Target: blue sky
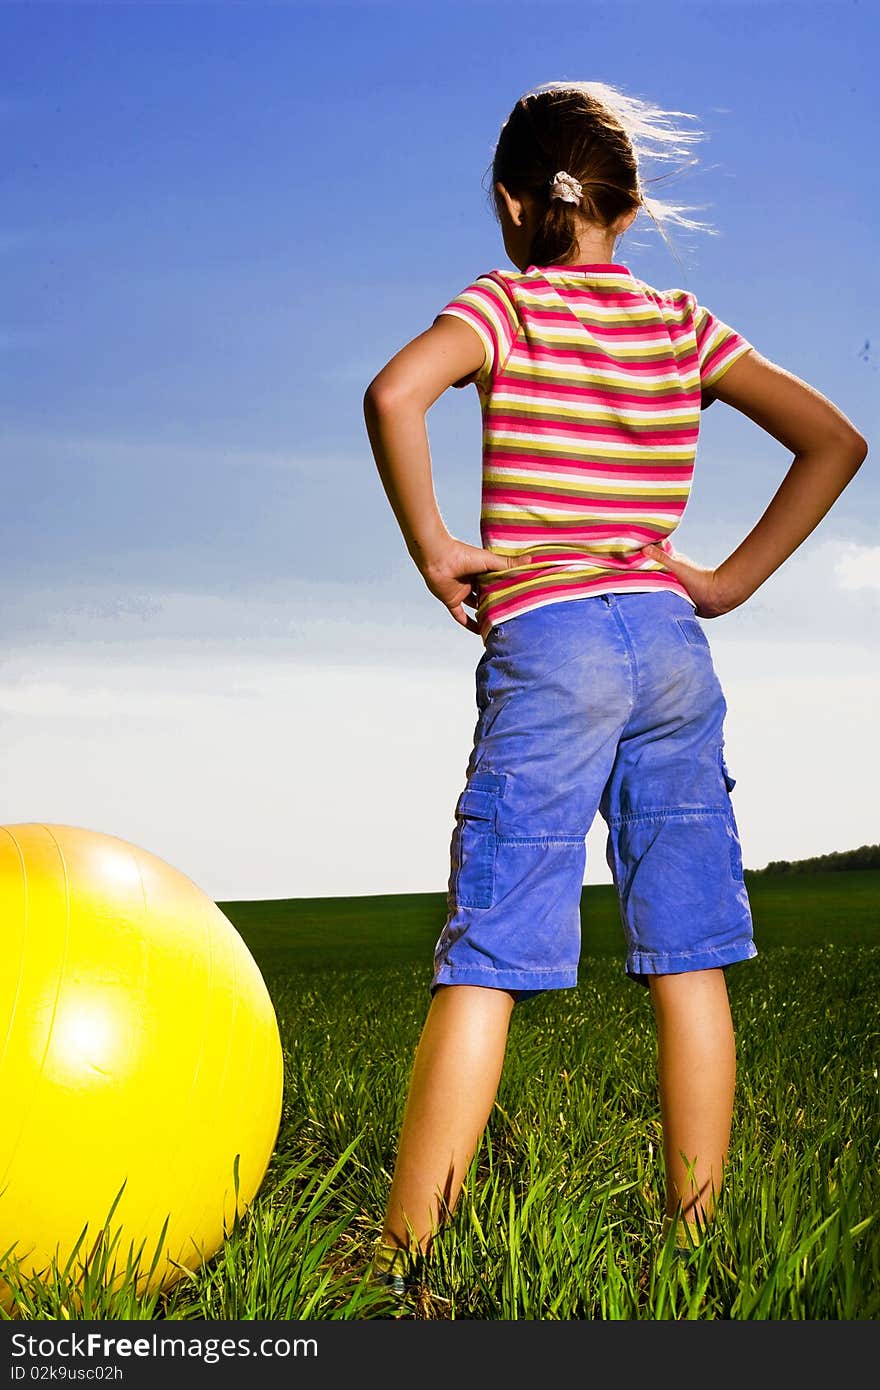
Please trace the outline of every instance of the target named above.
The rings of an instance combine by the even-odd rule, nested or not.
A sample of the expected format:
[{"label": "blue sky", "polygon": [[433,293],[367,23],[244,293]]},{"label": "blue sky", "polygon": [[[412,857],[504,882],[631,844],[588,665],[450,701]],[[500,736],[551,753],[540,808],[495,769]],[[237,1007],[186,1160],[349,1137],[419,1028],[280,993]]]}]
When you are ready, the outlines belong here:
[{"label": "blue sky", "polygon": [[[473,670],[481,648],[429,595],[407,555],[369,454],[360,402],[370,377],[479,272],[508,264],[486,197],[488,167],[500,125],[522,90],[551,79],[603,80],[698,118],[698,168],[659,187],[719,229],[715,237],[671,230],[677,261],[644,218],[623,238],[616,258],[657,287],[686,286],[767,355],[826,394],[873,441],[880,365],[874,164],[876,10],[859,3],[347,3],[32,4],[0,6],[0,123],[3,141],[2,433],[0,745],[6,768],[0,820],[80,823],[134,840],[177,863],[218,899],[443,889],[452,805],[473,733]],[[737,801],[747,866],[876,840],[857,729],[878,695],[878,487],[871,457],[813,536],[743,608],[708,626],[730,706],[727,740],[740,765]],[[718,564],[762,514],[791,457],[750,422],[719,405],[704,414],[694,491],[675,546]],[[450,530],[478,542],[479,408],[475,391],[447,393],[428,414],[436,490]],[[403,855],[391,855],[386,840],[403,800],[424,810]],[[588,842],[588,881],[608,881],[598,826]],[[403,799],[394,777],[415,759],[423,774]]]}]

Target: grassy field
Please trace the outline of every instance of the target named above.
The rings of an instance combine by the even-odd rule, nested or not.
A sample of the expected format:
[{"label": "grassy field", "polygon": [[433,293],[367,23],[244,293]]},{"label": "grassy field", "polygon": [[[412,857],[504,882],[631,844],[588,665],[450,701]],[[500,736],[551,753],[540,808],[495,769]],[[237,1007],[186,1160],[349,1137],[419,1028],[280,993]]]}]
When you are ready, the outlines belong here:
[{"label": "grassy field", "polygon": [[[287,971],[343,965],[372,970],[395,964],[421,964],[430,974],[431,952],[445,920],[445,893],[223,902],[219,906],[241,933],[262,969]],[[880,945],[880,872],[872,870],[855,870],[773,877],[745,870],[744,876],[750,899],[758,948],[791,945]],[[610,884],[585,886],[582,893],[583,952],[589,956],[622,958],[623,942],[616,889]]]},{"label": "grassy field", "polygon": [[876,1319],[880,1314],[880,1181],[877,1170],[880,961],[880,873],[867,870],[771,878],[747,875],[759,956],[727,971],[738,1044],[738,1081],[728,1176],[714,1228],[704,1247],[683,1263],[661,1254],[658,1239],[663,1207],[662,1151],[656,1085],[653,1017],[648,992],[626,979],[614,888],[588,887],[583,897],[584,947],[578,988],[541,996],[514,1012],[506,1064],[497,1102],[452,1222],[438,1241],[420,1290],[404,1305],[365,1285],[364,1266],[381,1221],[411,1060],[427,1007],[431,950],[444,920],[443,894],[221,904],[259,961],[276,1006],[287,1078],[281,1128],[267,1177],[255,1202],[213,1261],[161,1296],[137,1297],[133,1284],[108,1294],[96,1269],[77,1303],[66,1283],[18,1287],[16,1315],[23,1318],[266,1319]]}]

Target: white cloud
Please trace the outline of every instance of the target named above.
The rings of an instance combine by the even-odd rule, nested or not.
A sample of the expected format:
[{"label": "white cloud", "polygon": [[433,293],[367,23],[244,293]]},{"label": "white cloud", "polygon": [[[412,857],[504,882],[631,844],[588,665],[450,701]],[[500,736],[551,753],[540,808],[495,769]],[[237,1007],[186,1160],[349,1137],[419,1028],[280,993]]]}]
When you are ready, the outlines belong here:
[{"label": "white cloud", "polygon": [[852,541],[832,543],[829,548],[833,554],[836,549],[837,554],[834,560],[834,572],[839,588],[846,590],[871,589],[880,591],[880,546],[862,545]]},{"label": "white cloud", "polygon": [[[100,645],[19,649],[0,663],[0,824],[34,821],[77,825],[121,836],[168,860],[218,900],[445,890],[454,803],[464,778],[477,714],[472,675],[480,643],[450,626],[448,651],[402,665],[339,659],[327,664],[266,655],[245,644],[130,644],[115,648],[111,661]],[[737,780],[733,795],[747,867],[876,842],[877,741],[871,735],[880,694],[877,653],[808,642],[783,644],[728,640],[720,634],[712,639],[714,660],[729,703],[725,729],[729,767]],[[604,856],[606,828],[598,816],[587,838],[587,883],[611,882]]]},{"label": "white cloud", "polygon": [[[479,639],[462,633],[433,598],[402,549],[372,554],[357,585],[349,577],[299,576],[222,588],[71,582],[17,590],[10,583],[0,594],[0,627],[10,648],[56,643],[77,646],[100,643],[108,661],[124,659],[125,648],[133,642],[151,651],[151,660],[164,661],[164,653],[221,652],[234,642],[247,658],[336,664],[347,661],[375,664],[379,653],[383,663],[409,667],[425,662],[464,670],[474,665],[480,653]],[[773,649],[792,642],[833,644],[835,669],[861,671],[880,655],[876,640],[880,582],[880,549],[840,535],[806,544],[790,558],[739,609],[703,623],[712,640],[763,645],[762,670],[780,665]],[[703,564],[724,555],[698,534],[695,541],[679,547]]]},{"label": "white cloud", "polygon": [[[445,890],[454,802],[464,777],[476,718],[473,674],[483,643],[451,622],[410,566],[383,555],[360,585],[317,577],[216,592],[114,584],[68,584],[0,593],[0,758],[3,766],[0,823],[40,820],[86,826],[130,839],[180,867],[217,900]],[[804,857],[876,841],[877,742],[871,735],[880,698],[880,646],[877,642],[877,547],[834,534],[799,550],[744,606],[716,620],[703,620],[729,707],[725,730],[745,864],[757,868],[771,859]],[[604,824],[598,816],[587,839],[587,882],[608,883]],[[699,543],[680,547],[698,557],[712,552]]]}]

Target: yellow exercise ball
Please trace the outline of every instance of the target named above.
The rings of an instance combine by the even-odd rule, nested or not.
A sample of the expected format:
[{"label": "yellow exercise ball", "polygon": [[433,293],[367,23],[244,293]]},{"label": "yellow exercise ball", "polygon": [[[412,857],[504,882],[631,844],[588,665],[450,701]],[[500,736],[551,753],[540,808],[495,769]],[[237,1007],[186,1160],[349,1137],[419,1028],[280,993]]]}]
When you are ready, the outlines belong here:
[{"label": "yellow exercise ball", "polygon": [[114,1263],[121,1272],[143,1242],[140,1270],[148,1271],[159,1246],[164,1221],[168,1226],[153,1275],[137,1285],[141,1292],[169,1286],[181,1275],[176,1264],[194,1270],[219,1249],[237,1214],[242,1215],[262,1183],[276,1141],[282,1104],[283,1058],[275,1012],[260,970],[238,932],[209,896],[182,873],[146,850],[109,834],[55,823],[0,826],[0,1259],[12,1250],[24,1278],[50,1276],[53,1256],[61,1270],[87,1224],[74,1265],[92,1248],[122,1187],[105,1239],[119,1231]]}]

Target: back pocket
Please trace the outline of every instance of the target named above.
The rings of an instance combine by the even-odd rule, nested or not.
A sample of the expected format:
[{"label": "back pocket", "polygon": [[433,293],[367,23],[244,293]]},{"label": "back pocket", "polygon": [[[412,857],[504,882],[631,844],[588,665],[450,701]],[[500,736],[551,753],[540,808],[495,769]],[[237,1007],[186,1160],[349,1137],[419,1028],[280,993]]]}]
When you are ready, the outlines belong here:
[{"label": "back pocket", "polygon": [[691,617],[677,617],[676,621],[684,634],[688,642],[698,646],[709,647],[709,641],[706,633],[698,619]]},{"label": "back pocket", "polygon": [[463,907],[488,908],[495,903],[496,803],[504,787],[504,775],[484,772],[473,774],[458,799],[455,811],[457,824],[452,839],[452,879],[455,904]]}]

